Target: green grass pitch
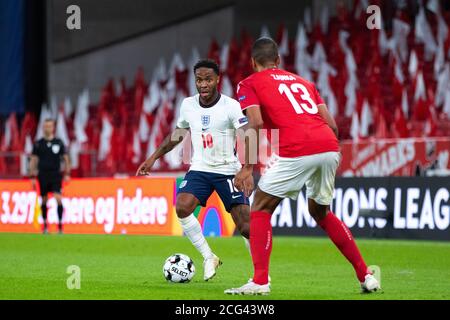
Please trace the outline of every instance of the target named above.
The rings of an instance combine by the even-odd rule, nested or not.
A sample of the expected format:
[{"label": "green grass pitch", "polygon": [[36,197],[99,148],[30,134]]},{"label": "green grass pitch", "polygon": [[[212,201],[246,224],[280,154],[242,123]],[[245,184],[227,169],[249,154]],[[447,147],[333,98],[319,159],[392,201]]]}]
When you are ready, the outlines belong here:
[{"label": "green grass pitch", "polygon": [[[202,279],[202,259],[186,238],[178,237],[87,235],[76,235],[0,234],[0,299],[167,299],[186,300],[219,299],[391,299],[450,299],[450,243],[382,240],[357,240],[366,262],[380,266],[383,292],[368,295],[359,293],[359,287],[352,268],[327,238],[275,237],[271,263],[272,293],[268,297],[228,296],[223,294],[223,289],[244,284],[252,274],[251,260],[241,238],[208,238],[209,243],[215,252],[224,262],[214,279],[206,283]],[[195,261],[197,273],[191,283],[183,284],[167,283],[163,277],[162,266],[165,259],[172,254],[180,252],[188,255]],[[69,276],[66,268],[72,264],[81,268],[81,289],[69,290],[66,283]]]}]

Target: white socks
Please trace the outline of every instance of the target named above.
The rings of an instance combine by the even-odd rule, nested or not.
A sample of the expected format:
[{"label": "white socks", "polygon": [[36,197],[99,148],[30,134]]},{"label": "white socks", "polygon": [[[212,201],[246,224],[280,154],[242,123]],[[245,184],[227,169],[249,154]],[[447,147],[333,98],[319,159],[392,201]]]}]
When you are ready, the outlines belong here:
[{"label": "white socks", "polygon": [[[178,218],[179,221],[185,234],[190,240],[191,242],[202,255],[204,259],[213,258],[213,253],[208,244],[204,236],[203,235],[201,226],[196,217],[192,214],[185,218]],[[251,258],[251,253],[250,244],[249,240],[243,237],[245,245],[248,250]]]},{"label": "white socks", "polygon": [[204,259],[212,258],[213,254],[204,236],[203,235],[201,226],[196,217],[192,214],[185,218],[178,218],[184,232],[189,239],[196,248],[202,255]]}]

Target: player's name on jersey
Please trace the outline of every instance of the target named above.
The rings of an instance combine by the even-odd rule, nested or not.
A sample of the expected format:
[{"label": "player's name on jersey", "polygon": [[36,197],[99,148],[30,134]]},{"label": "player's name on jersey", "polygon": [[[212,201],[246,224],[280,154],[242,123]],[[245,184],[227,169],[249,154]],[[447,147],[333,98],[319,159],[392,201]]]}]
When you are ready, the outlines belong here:
[{"label": "player's name on jersey", "polygon": [[271,74],[271,75],[274,80],[283,81],[293,81],[297,79],[294,76],[290,75],[283,75],[275,74]]}]

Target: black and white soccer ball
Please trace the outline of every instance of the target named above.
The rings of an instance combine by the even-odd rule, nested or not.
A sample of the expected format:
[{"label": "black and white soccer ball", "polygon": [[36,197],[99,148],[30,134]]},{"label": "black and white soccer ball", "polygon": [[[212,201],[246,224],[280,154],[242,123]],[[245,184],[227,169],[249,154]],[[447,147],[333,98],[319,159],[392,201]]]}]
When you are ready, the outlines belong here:
[{"label": "black and white soccer ball", "polygon": [[186,283],[190,281],[194,277],[195,273],[195,268],[194,263],[190,257],[186,255],[182,254],[175,254],[166,259],[163,268],[163,273],[166,280],[170,282],[177,283]]}]

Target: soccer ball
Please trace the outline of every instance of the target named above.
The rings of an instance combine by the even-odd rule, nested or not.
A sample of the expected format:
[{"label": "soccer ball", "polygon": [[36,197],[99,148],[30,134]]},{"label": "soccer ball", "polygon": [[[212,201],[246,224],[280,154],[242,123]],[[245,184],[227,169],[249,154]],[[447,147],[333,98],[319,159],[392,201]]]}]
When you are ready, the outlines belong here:
[{"label": "soccer ball", "polygon": [[182,254],[175,254],[166,259],[163,268],[163,273],[166,280],[175,283],[185,283],[190,281],[194,277],[195,273],[195,268],[194,263],[191,258],[186,255]]}]

